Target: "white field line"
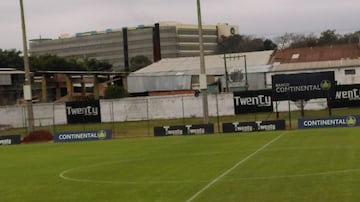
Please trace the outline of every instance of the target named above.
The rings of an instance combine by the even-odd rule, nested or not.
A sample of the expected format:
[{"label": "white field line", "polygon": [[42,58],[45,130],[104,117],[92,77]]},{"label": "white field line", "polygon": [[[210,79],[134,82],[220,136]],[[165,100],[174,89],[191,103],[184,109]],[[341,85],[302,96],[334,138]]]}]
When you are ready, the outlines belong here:
[{"label": "white field line", "polygon": [[205,186],[188,199],[186,202],[190,202],[192,201],[218,181],[231,172],[239,166],[251,158],[255,155],[260,152],[273,143],[279,139],[287,133],[285,132],[284,132],[264,145],[260,148],[243,159],[238,162],[233,166],[211,181]]},{"label": "white field line", "polygon": [[296,178],[307,177],[316,176],[333,175],[350,173],[355,172],[359,172],[360,170],[360,169],[346,169],[342,170],[338,170],[319,172],[309,173],[303,174],[285,175],[271,176],[257,177],[239,178],[234,178],[227,181],[239,181],[256,180],[270,180],[275,179],[292,178]]}]

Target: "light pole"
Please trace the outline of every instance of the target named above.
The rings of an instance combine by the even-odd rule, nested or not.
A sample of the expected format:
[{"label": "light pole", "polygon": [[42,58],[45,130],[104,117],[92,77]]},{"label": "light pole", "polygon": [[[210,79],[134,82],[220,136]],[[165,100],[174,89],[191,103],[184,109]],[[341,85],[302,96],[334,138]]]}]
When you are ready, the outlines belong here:
[{"label": "light pole", "polygon": [[207,78],[205,69],[204,50],[203,37],[202,22],[201,13],[200,0],[197,0],[197,5],[198,25],[199,34],[200,52],[200,73],[199,78],[201,94],[202,94],[203,106],[203,120],[204,124],[208,124],[209,122],[208,107],[207,88]]},{"label": "light pole", "polygon": [[34,131],[34,116],[32,102],[31,85],[31,81],[30,70],[28,52],[26,34],[26,30],[24,13],[23,0],[20,0],[21,17],[22,37],[23,41],[24,65],[25,74],[24,91],[23,90],[24,95],[24,99],[26,103],[27,113],[28,132],[30,132]]}]

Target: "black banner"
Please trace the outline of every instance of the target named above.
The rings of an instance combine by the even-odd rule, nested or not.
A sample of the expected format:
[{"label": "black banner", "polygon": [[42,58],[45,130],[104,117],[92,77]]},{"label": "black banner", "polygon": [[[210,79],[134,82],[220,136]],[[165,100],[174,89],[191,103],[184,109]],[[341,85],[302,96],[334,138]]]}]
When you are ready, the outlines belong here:
[{"label": "black banner", "polygon": [[319,98],[329,98],[333,96],[335,84],[334,73],[332,70],[327,72],[306,73],[294,74],[288,74],[272,75],[272,81],[273,101],[290,100],[303,100]]},{"label": "black banner", "polygon": [[281,130],[285,130],[286,126],[285,125],[285,120],[275,120],[273,121],[265,121],[245,122],[239,122],[227,123],[223,123],[223,132],[225,133],[244,132],[266,131]]},{"label": "black banner", "polygon": [[212,124],[201,124],[199,125],[188,125],[174,126],[170,126],[154,127],[154,136],[174,136],[185,135],[204,134],[213,134],[214,132],[214,125]]},{"label": "black banner", "polygon": [[272,93],[272,90],[261,90],[257,91],[250,91],[238,92],[234,92],[234,104],[235,114],[241,114],[257,112],[272,112],[273,110],[273,106],[271,97]]},{"label": "black banner", "polygon": [[0,136],[0,146],[3,145],[7,145],[20,144],[21,142],[21,136],[19,135],[11,135],[9,136]]},{"label": "black banner", "polygon": [[85,102],[67,102],[66,105],[66,111],[67,119],[68,123],[74,124],[79,123],[100,123],[101,121],[101,116],[100,105],[99,101],[87,101]]},{"label": "black banner", "polygon": [[334,95],[331,100],[330,104],[332,108],[336,108],[353,107],[359,107],[360,105],[360,84],[356,84],[354,85],[339,85],[335,86],[335,91]]}]

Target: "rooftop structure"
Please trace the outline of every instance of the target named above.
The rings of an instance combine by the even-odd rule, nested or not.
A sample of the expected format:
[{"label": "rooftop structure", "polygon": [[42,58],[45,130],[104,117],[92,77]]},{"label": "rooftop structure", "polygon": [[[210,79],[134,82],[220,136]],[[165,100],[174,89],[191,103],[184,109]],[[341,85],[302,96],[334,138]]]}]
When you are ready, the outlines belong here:
[{"label": "rooftop structure", "polygon": [[[186,57],[182,58],[162,59],[162,60],[130,74],[128,77],[128,91],[132,93],[148,92],[167,91],[190,90],[197,89],[199,86],[200,62],[199,57]],[[240,53],[229,54],[225,57],[234,56],[234,59],[227,61],[227,73],[229,73],[229,79],[237,73],[240,75],[239,79],[235,81],[230,80],[228,83],[234,87],[244,86],[245,78],[246,73],[248,77],[249,87],[252,90],[265,88],[265,72],[268,72],[271,67],[272,66],[268,64],[274,51],[262,51],[258,52]],[[206,74],[208,75],[208,84],[220,82],[222,90],[225,91],[226,82],[225,75],[226,75],[224,55],[209,55],[205,57]],[[245,64],[244,58],[246,58],[246,67]],[[246,56],[241,58],[236,56]]]}]

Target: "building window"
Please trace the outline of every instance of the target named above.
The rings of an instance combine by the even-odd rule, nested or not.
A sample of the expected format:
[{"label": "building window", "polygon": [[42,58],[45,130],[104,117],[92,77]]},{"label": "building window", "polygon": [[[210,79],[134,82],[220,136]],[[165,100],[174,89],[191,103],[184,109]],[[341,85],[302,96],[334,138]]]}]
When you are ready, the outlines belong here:
[{"label": "building window", "polygon": [[355,69],[346,69],[345,71],[345,75],[355,75],[356,73]]}]

